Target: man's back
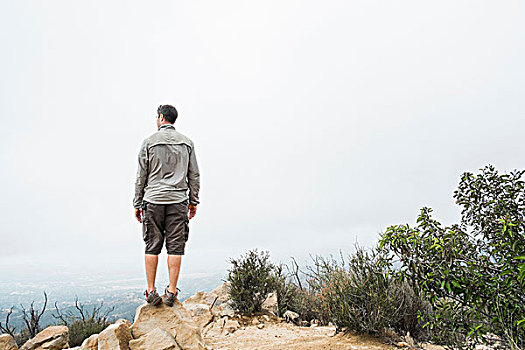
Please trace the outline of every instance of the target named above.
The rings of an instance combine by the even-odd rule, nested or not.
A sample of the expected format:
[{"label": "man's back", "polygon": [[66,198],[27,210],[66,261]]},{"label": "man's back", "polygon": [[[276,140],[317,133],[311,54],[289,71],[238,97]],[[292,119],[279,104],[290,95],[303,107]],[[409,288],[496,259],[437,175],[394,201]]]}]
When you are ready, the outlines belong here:
[{"label": "man's back", "polygon": [[[199,179],[200,177],[193,142],[187,137],[175,130],[174,126],[170,124],[160,126],[160,130],[143,141],[139,155],[139,168],[137,176],[136,189],[134,204],[135,208],[140,207],[142,201],[157,204],[165,204],[180,203],[189,198],[189,204],[198,205]],[[188,197],[187,193],[188,188],[190,192]]]}]

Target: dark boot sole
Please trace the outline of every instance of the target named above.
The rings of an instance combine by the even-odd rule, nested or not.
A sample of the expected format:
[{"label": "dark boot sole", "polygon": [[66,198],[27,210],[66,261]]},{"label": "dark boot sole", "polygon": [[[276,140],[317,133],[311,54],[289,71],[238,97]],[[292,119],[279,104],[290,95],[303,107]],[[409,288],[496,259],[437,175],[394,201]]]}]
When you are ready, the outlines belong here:
[{"label": "dark boot sole", "polygon": [[165,300],[164,302],[167,306],[172,307],[174,305],[175,301],[171,302],[171,303]]},{"label": "dark boot sole", "polygon": [[175,296],[175,297],[172,302],[169,302],[167,299],[167,297],[165,297],[164,302],[167,306],[172,307],[174,305],[175,301],[178,301],[178,292]]},{"label": "dark boot sole", "polygon": [[162,302],[162,298],[160,296],[158,297],[151,302],[148,302],[148,304],[152,305],[157,306]]}]

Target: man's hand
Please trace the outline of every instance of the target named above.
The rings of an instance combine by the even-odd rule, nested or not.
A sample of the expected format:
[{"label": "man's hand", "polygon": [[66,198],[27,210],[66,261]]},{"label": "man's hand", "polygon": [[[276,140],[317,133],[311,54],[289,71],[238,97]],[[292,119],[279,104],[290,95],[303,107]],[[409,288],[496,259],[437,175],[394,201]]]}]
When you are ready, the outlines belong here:
[{"label": "man's hand", "polygon": [[190,204],[189,204],[188,208],[189,212],[188,216],[190,220],[191,219],[196,215],[196,211],[197,209],[196,205]]},{"label": "man's hand", "polygon": [[142,209],[138,208],[135,208],[134,211],[135,217],[139,223],[142,223]]}]

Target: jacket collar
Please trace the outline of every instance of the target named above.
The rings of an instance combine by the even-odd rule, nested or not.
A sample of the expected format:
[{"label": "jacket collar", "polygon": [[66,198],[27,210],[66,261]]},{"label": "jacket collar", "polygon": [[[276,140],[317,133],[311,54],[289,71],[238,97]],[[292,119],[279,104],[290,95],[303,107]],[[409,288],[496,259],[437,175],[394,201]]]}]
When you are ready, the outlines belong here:
[{"label": "jacket collar", "polygon": [[160,126],[159,130],[164,129],[171,128],[175,129],[174,125],[172,124],[164,124]]}]

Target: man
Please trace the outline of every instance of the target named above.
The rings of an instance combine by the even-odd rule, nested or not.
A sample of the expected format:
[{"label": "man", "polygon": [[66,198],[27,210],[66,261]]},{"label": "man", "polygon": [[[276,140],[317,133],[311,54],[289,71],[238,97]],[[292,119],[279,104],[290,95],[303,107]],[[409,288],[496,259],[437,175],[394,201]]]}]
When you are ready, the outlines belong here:
[{"label": "man", "polygon": [[[158,258],[165,240],[168,256],[169,284],[165,291],[166,296],[164,302],[169,306],[173,306],[178,294],[177,285],[182,257],[189,234],[189,220],[196,215],[196,207],[199,202],[200,177],[193,142],[188,138],[175,130],[174,123],[178,115],[177,111],[172,105],[160,105],[157,111],[157,123],[158,131],[143,141],[138,158],[139,165],[136,179],[134,203],[135,217],[143,226],[143,237],[145,244],[145,263],[147,283],[147,289],[145,293],[146,301],[157,306],[162,300],[156,289],[155,283]],[[187,193],[189,188],[189,197]]]}]

